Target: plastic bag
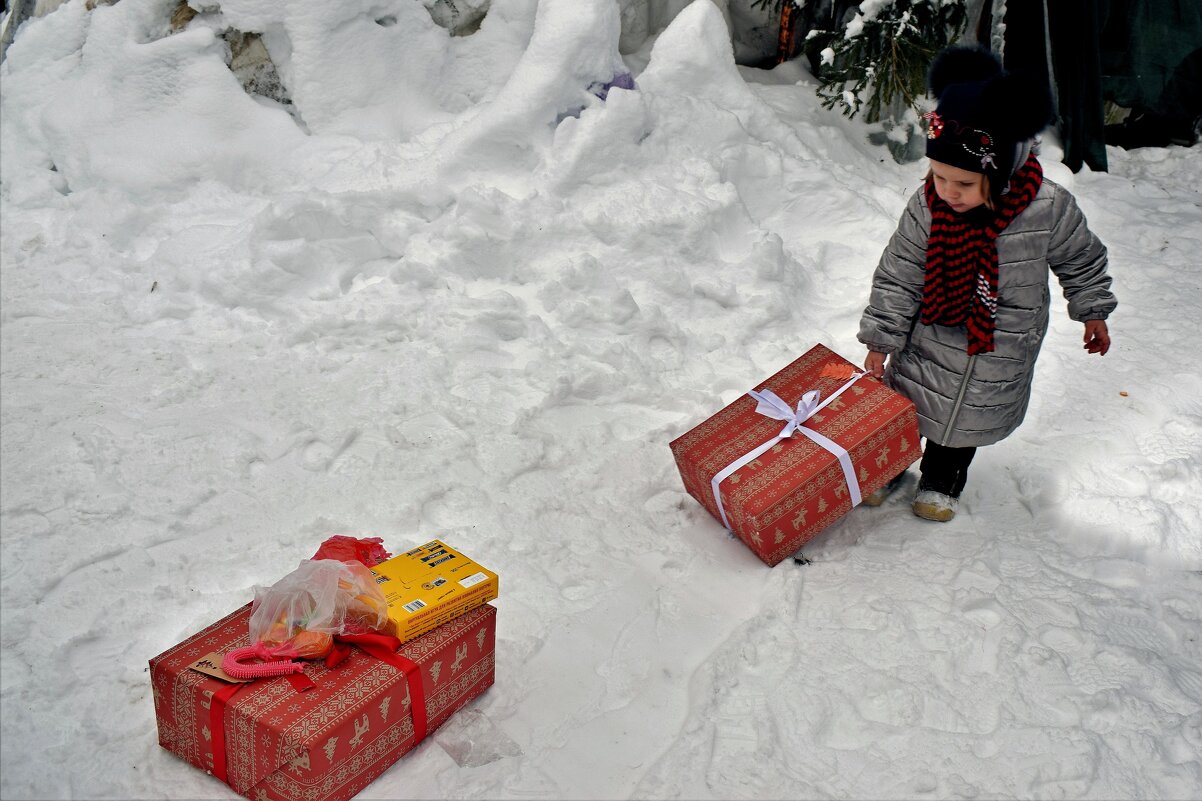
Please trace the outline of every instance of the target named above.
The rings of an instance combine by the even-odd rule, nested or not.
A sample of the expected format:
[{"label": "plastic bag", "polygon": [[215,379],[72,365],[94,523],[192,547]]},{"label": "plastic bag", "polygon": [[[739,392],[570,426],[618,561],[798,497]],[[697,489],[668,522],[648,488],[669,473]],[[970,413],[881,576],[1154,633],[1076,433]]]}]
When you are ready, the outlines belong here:
[{"label": "plastic bag", "polygon": [[263,645],[272,658],[316,659],[326,656],[332,648],[334,636],[342,634],[393,633],[394,628],[388,616],[387,602],[367,567],[359,563],[323,559],[302,561],[298,568],[270,587],[257,587],[249,625],[251,642]]}]

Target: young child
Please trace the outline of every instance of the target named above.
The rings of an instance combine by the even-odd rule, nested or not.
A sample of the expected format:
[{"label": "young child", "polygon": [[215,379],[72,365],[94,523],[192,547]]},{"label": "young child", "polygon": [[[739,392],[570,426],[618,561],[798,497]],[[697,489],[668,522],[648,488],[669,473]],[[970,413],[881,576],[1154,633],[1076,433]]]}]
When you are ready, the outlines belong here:
[{"label": "young child", "polygon": [[[1031,149],[1032,139],[1053,117],[1047,87],[1003,71],[997,59],[982,49],[957,47],[941,52],[927,75],[938,109],[928,115],[927,150],[931,171],[909,203],[874,273],[869,303],[862,316],[858,339],[869,348],[864,368],[915,403],[925,447],[913,512],[923,518],[946,522],[953,517],[976,448],[1004,439],[1020,425],[1028,406],[1035,362],[1049,324],[1049,270],[1058,277],[1072,319],[1085,324],[1085,351],[1105,355],[1111,344],[1105,320],[1117,305],[1107,271],[1107,250],[1089,228],[1071,193],[1046,178]],[[864,502],[876,506],[900,481],[901,475],[882,492]]]}]

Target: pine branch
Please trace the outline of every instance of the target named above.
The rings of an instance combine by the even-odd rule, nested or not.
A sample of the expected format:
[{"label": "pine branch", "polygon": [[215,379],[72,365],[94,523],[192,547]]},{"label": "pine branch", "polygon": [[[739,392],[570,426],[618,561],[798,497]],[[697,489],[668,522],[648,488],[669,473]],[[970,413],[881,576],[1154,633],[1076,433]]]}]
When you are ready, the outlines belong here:
[{"label": "pine branch", "polygon": [[818,94],[824,107],[830,109],[839,106],[846,116],[855,117],[862,109],[868,122],[880,122],[896,100],[917,112],[920,98],[925,97],[926,68],[938,51],[955,40],[966,24],[966,12],[963,0],[894,0],[892,4],[879,8],[874,19],[861,19],[862,29],[857,36],[848,37],[845,31],[819,31],[816,36],[824,38],[834,55],[833,62],[821,70]]}]

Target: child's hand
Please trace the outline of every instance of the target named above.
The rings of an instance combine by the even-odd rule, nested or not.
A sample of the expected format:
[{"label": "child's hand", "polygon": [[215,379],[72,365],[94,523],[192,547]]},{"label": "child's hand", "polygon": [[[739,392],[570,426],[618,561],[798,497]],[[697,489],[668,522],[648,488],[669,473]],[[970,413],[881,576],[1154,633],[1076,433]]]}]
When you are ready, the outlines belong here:
[{"label": "child's hand", "polygon": [[1090,353],[1106,354],[1110,346],[1110,338],[1106,322],[1102,320],[1085,320],[1084,348]]},{"label": "child's hand", "polygon": [[886,354],[870,350],[864,364],[864,368],[875,378],[882,378],[886,358]]}]

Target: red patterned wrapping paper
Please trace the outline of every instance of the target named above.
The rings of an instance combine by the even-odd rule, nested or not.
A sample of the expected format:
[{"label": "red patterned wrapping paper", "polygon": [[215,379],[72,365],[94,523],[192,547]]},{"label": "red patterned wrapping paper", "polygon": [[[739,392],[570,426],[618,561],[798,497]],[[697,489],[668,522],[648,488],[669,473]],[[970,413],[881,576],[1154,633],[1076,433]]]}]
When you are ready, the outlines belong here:
[{"label": "red patterned wrapping paper", "polygon": [[[307,663],[305,673],[317,686],[301,693],[285,678],[263,679],[242,686],[226,704],[223,726],[228,784],[238,793],[256,801],[341,801],[352,798],[416,744],[408,681],[401,670],[353,647],[348,657],[332,670],[319,663]],[[213,696],[231,685],[191,669],[190,665],[212,653],[222,654],[249,643],[250,604],[149,661],[160,745],[204,771],[214,773],[214,736],[211,728]],[[495,607],[485,604],[404,645],[398,653],[417,664],[424,693],[429,733],[494,683]]]},{"label": "red patterned wrapping paper", "polygon": [[[720,483],[724,509],[735,534],[771,567],[798,551],[800,547],[848,513],[852,507],[844,474],[835,456],[799,433],[779,443]],[[873,493],[921,456],[916,413],[912,402],[866,375],[804,423],[848,450],[863,496]],[[784,423],[757,413],[757,400],[745,395],[670,443],[685,489],[719,521],[721,517],[712,492],[711,479],[726,467],[780,433]],[[856,366],[819,344],[754,389],[770,389],[793,407],[806,391],[817,390],[823,400],[835,392],[857,371]]]}]

